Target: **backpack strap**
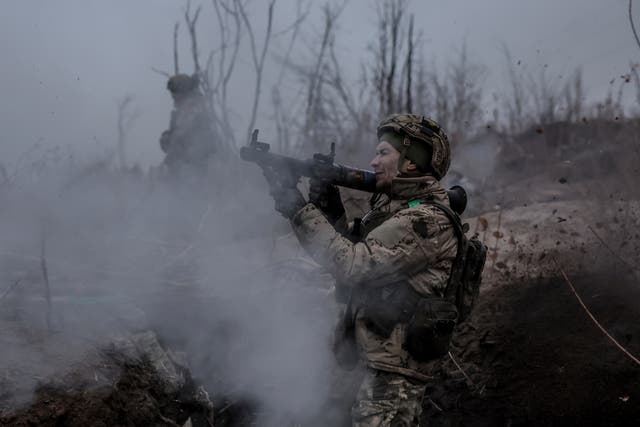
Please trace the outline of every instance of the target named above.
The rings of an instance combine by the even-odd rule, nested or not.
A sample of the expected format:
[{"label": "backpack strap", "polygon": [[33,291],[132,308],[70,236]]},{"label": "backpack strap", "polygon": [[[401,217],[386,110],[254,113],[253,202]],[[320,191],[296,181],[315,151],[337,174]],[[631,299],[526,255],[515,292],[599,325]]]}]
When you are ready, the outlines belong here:
[{"label": "backpack strap", "polygon": [[456,287],[451,283],[456,283],[459,281],[454,279],[454,274],[460,274],[462,270],[461,266],[464,261],[464,248],[465,228],[461,221],[460,217],[448,206],[438,201],[428,198],[423,199],[410,200],[408,203],[410,207],[422,203],[433,206],[441,210],[450,220],[455,230],[458,241],[456,257],[452,266],[452,270],[444,293],[444,298],[451,300],[456,298],[457,291]]}]

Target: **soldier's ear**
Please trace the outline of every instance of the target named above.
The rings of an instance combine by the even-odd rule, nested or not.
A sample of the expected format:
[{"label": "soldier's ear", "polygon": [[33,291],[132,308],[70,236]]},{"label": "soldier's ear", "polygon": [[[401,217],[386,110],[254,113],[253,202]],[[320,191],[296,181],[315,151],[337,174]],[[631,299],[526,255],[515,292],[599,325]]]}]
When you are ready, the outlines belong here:
[{"label": "soldier's ear", "polygon": [[405,164],[405,168],[407,172],[417,171],[417,165],[411,161],[412,160],[407,159]]}]

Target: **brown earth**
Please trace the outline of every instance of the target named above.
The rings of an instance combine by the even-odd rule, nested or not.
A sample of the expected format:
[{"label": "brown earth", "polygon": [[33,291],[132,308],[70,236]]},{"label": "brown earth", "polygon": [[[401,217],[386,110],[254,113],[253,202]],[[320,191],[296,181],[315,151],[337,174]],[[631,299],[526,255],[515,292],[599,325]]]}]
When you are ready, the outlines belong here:
[{"label": "brown earth", "polygon": [[154,335],[150,332],[134,336],[130,339],[123,339],[94,353],[90,353],[66,375],[54,376],[36,387],[30,405],[18,410],[0,412],[0,425],[6,426],[181,426],[188,420],[196,427],[213,426],[212,409],[206,393],[197,387],[186,369],[174,363],[158,343]]},{"label": "brown earth", "polygon": [[[475,384],[469,385],[451,362],[445,363],[440,374],[442,380],[431,388],[430,400],[425,401],[425,426],[565,426],[569,425],[592,426],[640,426],[640,367],[615,347],[595,325],[583,309],[562,277],[525,282],[516,282],[487,294],[470,324],[461,328],[452,352]],[[571,281],[593,314],[605,328],[633,354],[640,354],[640,339],[637,328],[640,317],[640,285],[629,277],[606,273],[575,278]]]}]

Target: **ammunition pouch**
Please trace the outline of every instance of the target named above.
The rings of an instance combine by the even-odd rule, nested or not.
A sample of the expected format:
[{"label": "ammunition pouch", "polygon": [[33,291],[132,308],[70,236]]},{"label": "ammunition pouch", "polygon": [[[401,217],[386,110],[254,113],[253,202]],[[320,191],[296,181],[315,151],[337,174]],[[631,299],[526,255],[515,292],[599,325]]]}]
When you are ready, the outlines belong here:
[{"label": "ammunition pouch", "polygon": [[425,362],[442,357],[448,352],[450,343],[458,317],[458,312],[454,303],[442,298],[421,298],[418,302],[414,315],[408,322],[403,348],[418,362]]},{"label": "ammunition pouch", "polygon": [[414,291],[410,285],[404,283],[400,283],[372,290],[367,295],[363,305],[367,327],[373,332],[383,338],[388,338],[397,324],[408,322],[413,316],[417,301],[420,297],[418,293]]},{"label": "ammunition pouch", "polygon": [[448,352],[449,346],[458,317],[458,311],[455,304],[447,299],[436,297],[424,297],[419,294],[408,284],[397,284],[392,287],[386,287],[370,292],[364,307],[367,326],[372,332],[383,338],[388,338],[395,327],[399,324],[407,324],[403,347],[417,362],[424,362],[442,357]]}]

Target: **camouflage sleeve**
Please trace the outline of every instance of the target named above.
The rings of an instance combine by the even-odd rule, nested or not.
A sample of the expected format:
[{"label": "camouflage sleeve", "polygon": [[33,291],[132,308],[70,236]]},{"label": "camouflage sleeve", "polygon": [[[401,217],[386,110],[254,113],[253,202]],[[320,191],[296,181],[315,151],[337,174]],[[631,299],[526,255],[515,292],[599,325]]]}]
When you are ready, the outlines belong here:
[{"label": "camouflage sleeve", "polygon": [[369,233],[363,242],[354,243],[338,233],[314,205],[308,204],[293,218],[292,223],[295,232],[302,245],[314,260],[329,269],[338,281],[352,284],[363,283],[369,286],[382,286],[391,282],[395,282],[416,273],[427,265],[436,263],[442,250],[442,242],[438,235],[451,226],[446,222],[440,222],[437,214],[428,207],[420,206],[401,210]]}]

